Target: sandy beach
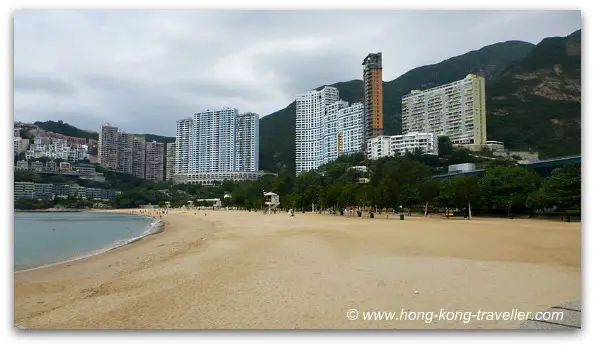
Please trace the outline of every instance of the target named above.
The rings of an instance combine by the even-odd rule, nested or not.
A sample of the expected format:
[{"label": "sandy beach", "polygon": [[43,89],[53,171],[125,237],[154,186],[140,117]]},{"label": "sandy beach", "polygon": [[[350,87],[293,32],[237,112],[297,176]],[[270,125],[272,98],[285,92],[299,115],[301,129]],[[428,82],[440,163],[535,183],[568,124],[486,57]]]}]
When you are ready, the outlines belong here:
[{"label": "sandy beach", "polygon": [[[430,324],[420,320],[365,320],[361,317],[365,311],[478,311],[540,311],[559,303],[581,298],[581,224],[550,221],[474,218],[473,220],[413,217],[387,220],[383,215],[373,219],[298,213],[293,219],[284,213],[266,215],[257,212],[225,211],[171,211],[164,217],[165,231],[109,252],[73,262],[14,274],[14,324],[36,329],[399,329],[503,329],[516,327],[522,322],[511,320],[472,320],[466,324],[460,321],[435,319]],[[349,309],[358,309],[359,318],[351,321],[346,315]]]}]

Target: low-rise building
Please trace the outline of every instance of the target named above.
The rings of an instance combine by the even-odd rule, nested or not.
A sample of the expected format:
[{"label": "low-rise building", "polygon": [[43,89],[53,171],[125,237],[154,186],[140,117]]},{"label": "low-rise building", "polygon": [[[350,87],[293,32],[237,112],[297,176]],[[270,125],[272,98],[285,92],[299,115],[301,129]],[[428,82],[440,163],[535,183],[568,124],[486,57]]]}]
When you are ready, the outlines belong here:
[{"label": "low-rise building", "polygon": [[115,198],[115,194],[116,195],[114,190],[106,189],[102,189],[101,194],[101,198],[104,199],[111,199]]},{"label": "low-rise building", "polygon": [[213,198],[209,199],[196,199],[197,205],[199,207],[204,207],[208,205],[210,206],[217,207],[221,207],[222,205],[221,200],[218,198]]},{"label": "low-rise building", "polygon": [[431,154],[438,155],[438,142],[437,135],[433,133],[410,132],[406,134],[391,136],[391,152],[403,155],[408,152],[412,153],[418,150],[425,154]]},{"label": "low-rise building", "polygon": [[14,198],[17,199],[26,198],[30,199],[34,197],[35,189],[35,183],[31,182],[14,182]]},{"label": "low-rise building", "polygon": [[358,171],[365,173],[369,172],[368,171],[368,167],[364,166],[354,166],[350,168],[350,169]]},{"label": "low-rise building", "polygon": [[43,171],[44,167],[43,163],[39,161],[34,161],[36,162],[32,162],[30,167],[32,171],[41,172]]},{"label": "low-rise building", "polygon": [[89,199],[113,199],[116,195],[116,191],[110,189],[94,188],[87,188],[76,184],[72,185],[66,184],[36,183],[32,182],[14,182],[14,198],[17,199],[23,198],[34,199],[50,199],[56,196],[64,198],[67,197],[71,197]]},{"label": "low-rise building", "polygon": [[52,199],[54,195],[53,192],[53,184],[49,183],[35,183],[35,185],[34,198],[41,199]]},{"label": "low-rise building", "polygon": [[175,184],[183,184],[187,183],[191,184],[212,185],[219,184],[224,181],[233,181],[235,182],[247,180],[256,180],[266,174],[265,172],[253,172],[199,172],[180,174],[174,174],[173,179]]},{"label": "low-rise building", "polygon": [[47,162],[46,161],[44,170],[47,172],[53,172],[57,171],[57,165],[55,161],[51,160]]},{"label": "low-rise building", "polygon": [[376,160],[383,157],[392,156],[396,154],[403,155],[407,153],[412,153],[418,150],[425,154],[438,155],[438,142],[437,135],[433,133],[411,132],[407,134],[388,136],[378,136],[367,141],[367,155],[369,159]]},{"label": "low-rise building", "polygon": [[86,187],[83,187],[79,185],[72,185],[71,188],[71,195],[76,198],[86,198]]},{"label": "low-rise building", "polygon": [[461,173],[468,172],[476,170],[476,167],[474,163],[462,163],[460,164],[456,164],[448,166],[448,173]]},{"label": "low-rise building", "polygon": [[60,162],[59,169],[59,171],[64,172],[68,172],[72,171],[72,167],[70,163],[68,162]]},{"label": "low-rise building", "polygon": [[101,199],[102,197],[102,189],[100,188],[86,188],[85,197],[88,199]]},{"label": "low-rise building", "polygon": [[26,171],[29,170],[29,164],[27,160],[19,160],[21,161],[17,161],[16,166],[16,170]]},{"label": "low-rise building", "polygon": [[81,177],[82,178],[86,178],[91,176],[96,173],[96,170],[94,166],[89,164],[79,164],[75,166],[75,171],[79,173]]},{"label": "low-rise building", "polygon": [[67,184],[54,184],[53,187],[53,194],[56,196],[62,197],[66,197],[71,195],[71,186]]},{"label": "low-rise building", "polygon": [[97,173],[92,174],[92,175],[87,177],[87,179],[91,180],[96,182],[103,183],[106,181],[105,177],[103,173],[95,172]]},{"label": "low-rise building", "polygon": [[391,150],[390,145],[391,136],[377,136],[367,141],[367,155],[369,159],[374,160],[384,157],[392,156],[394,154]]}]

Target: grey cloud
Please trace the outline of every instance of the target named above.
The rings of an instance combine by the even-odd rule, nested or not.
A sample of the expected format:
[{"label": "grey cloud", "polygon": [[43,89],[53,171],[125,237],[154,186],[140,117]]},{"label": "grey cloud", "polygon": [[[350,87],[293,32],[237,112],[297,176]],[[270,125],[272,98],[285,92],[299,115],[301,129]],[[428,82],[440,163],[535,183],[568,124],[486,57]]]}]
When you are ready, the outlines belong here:
[{"label": "grey cloud", "polygon": [[[310,52],[285,52],[274,54],[258,56],[255,60],[255,68],[263,72],[272,71],[280,78],[282,90],[294,91],[291,97],[295,94],[302,93],[319,86],[336,82],[360,78],[361,79],[362,70],[360,65],[363,59],[359,54],[352,52],[344,48],[333,46],[329,46],[322,49]],[[296,79],[295,76],[301,76]]]},{"label": "grey cloud", "polygon": [[15,92],[19,91],[38,92],[44,92],[52,94],[72,94],[76,91],[70,82],[58,79],[39,76],[32,76],[14,75],[13,85]]},{"label": "grey cloud", "polygon": [[59,119],[79,127],[97,130],[102,123],[108,121],[128,131],[174,135],[175,121],[207,108],[228,106],[265,115],[285,107],[297,94],[318,86],[361,77],[361,62],[367,53],[381,51],[384,56],[384,80],[391,80],[413,68],[434,63],[497,42],[508,40],[521,40],[537,43],[547,36],[565,36],[580,28],[580,11],[122,11],[55,11],[17,11],[14,16],[14,115],[17,120],[29,121]]}]

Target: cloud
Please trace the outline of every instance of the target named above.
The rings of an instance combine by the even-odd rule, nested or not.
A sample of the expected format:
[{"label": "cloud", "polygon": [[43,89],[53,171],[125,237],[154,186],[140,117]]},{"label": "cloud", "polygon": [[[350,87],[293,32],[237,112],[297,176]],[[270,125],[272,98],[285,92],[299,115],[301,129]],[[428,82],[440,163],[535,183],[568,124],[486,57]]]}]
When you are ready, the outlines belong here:
[{"label": "cloud", "polygon": [[64,81],[48,77],[38,76],[21,76],[14,76],[13,84],[15,92],[29,91],[38,92],[43,92],[53,94],[61,94],[72,95],[76,89],[67,81]]},{"label": "cloud", "polygon": [[104,10],[88,11],[64,10],[38,11],[17,11],[14,16],[14,116],[16,120],[29,121],[59,119],[82,128],[97,130],[102,123],[109,122],[131,132],[174,135],[175,121],[205,109],[228,106],[265,115],[285,107],[298,94],[321,85],[361,78],[361,61],[370,52],[383,52],[384,80],[391,80],[413,68],[434,63],[497,42],[509,40],[522,40],[535,43],[548,36],[565,36],[580,28],[580,11],[159,11]]}]

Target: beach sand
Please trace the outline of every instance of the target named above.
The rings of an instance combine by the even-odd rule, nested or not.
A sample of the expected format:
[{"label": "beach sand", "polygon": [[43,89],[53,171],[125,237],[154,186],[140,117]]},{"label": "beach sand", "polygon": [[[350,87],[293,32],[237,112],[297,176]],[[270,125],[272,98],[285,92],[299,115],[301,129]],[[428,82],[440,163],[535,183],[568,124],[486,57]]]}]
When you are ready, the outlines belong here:
[{"label": "beach sand", "polygon": [[[267,215],[258,212],[226,211],[171,211],[164,217],[165,231],[113,251],[69,263],[14,274],[14,323],[28,328],[47,329],[101,328],[152,329],[471,329],[479,328],[496,329],[516,328],[522,322],[517,320],[470,320],[467,324],[459,320],[393,320],[371,321],[362,319],[364,311],[422,312],[446,310],[455,311],[540,311],[556,304],[581,298],[581,224],[521,219],[496,219],[476,218],[472,220],[414,217],[386,220],[382,214],[375,219],[297,213],[294,218],[282,213]],[[346,316],[348,309],[358,309],[358,319],[350,320]]]}]

